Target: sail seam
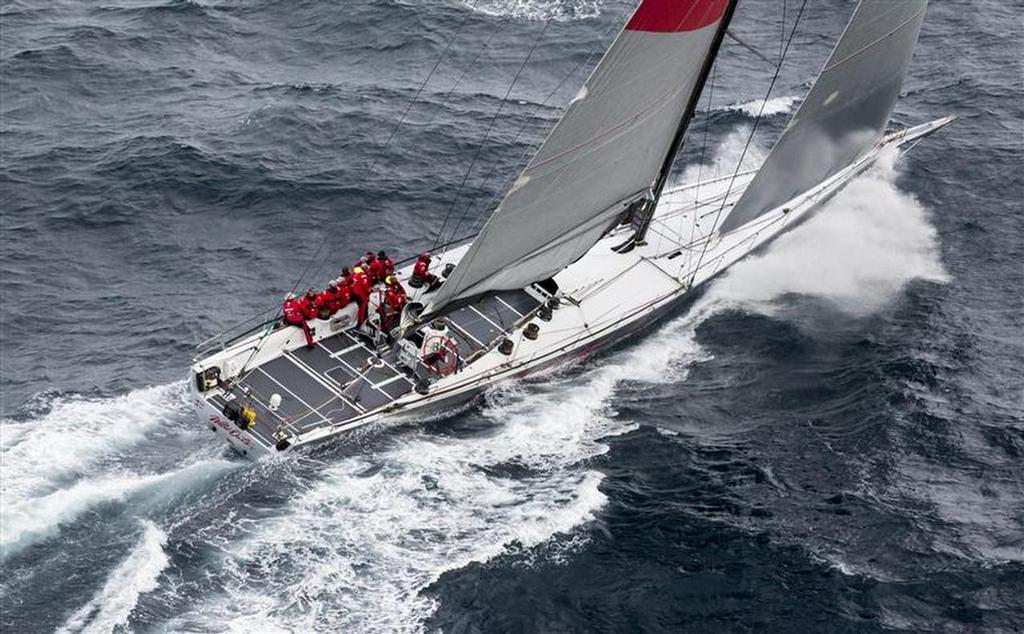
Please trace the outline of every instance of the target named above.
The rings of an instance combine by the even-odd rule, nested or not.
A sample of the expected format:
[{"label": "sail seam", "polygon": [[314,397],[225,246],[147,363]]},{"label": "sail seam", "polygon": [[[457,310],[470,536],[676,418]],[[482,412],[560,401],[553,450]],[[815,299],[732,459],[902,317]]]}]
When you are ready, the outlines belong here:
[{"label": "sail seam", "polygon": [[834,69],[866,51],[888,38],[892,36],[912,23],[926,10],[926,6],[897,27],[861,48],[842,59],[824,68],[821,75]]}]

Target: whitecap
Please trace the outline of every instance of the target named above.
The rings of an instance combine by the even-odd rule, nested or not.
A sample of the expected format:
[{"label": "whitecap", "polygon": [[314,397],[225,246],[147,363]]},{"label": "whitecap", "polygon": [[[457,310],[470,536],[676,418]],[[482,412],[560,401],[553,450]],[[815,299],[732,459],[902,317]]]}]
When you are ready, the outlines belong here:
[{"label": "whitecap", "polygon": [[764,100],[760,99],[732,104],[719,108],[725,110],[739,112],[751,117],[756,117],[759,115],[767,117],[774,116],[791,112],[796,104],[800,101],[800,97],[794,96],[782,96]]},{"label": "whitecap", "polygon": [[67,488],[60,489],[38,498],[30,498],[14,504],[4,504],[4,517],[0,530],[0,553],[4,559],[31,544],[55,535],[61,526],[72,522],[88,510],[107,503],[120,502],[135,496],[150,495],[150,500],[192,488],[200,481],[221,473],[238,465],[224,460],[199,462],[169,473],[143,475],[127,473],[82,480]]},{"label": "whitecap", "polygon": [[109,575],[102,589],[88,602],[73,614],[57,632],[63,633],[108,633],[126,626],[138,602],[140,596],[157,588],[159,577],[169,564],[169,558],[164,550],[167,540],[166,534],[151,521],[144,520],[142,534],[140,540],[127,557]]},{"label": "whitecap", "polygon": [[102,457],[117,453],[145,441],[154,430],[187,414],[188,404],[183,383],[167,385],[140,389],[115,398],[58,397],[48,412],[39,418],[18,422],[7,419],[0,422],[5,437],[0,462],[0,478],[3,482],[5,507],[50,490],[62,479],[85,470]]},{"label": "whitecap", "polygon": [[475,12],[497,17],[508,17],[516,19],[544,21],[548,20],[563,21],[571,21],[594,18],[600,15],[603,4],[603,0],[461,0],[463,5]]}]

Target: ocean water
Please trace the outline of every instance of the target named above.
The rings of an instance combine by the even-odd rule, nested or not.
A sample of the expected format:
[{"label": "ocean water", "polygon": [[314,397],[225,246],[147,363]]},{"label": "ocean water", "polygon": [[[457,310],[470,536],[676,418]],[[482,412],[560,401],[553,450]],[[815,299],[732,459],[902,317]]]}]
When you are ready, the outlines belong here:
[{"label": "ocean water", "polygon": [[[625,0],[212,1],[114,0],[95,2],[5,0],[0,6],[0,134],[2,429],[0,436],[0,630],[14,632],[734,632],[1018,632],[1024,630],[1024,75],[1024,35],[1018,3],[996,0],[932,2],[895,122],[904,126],[953,113],[961,118],[898,161],[886,161],[851,185],[814,218],[709,285],[694,303],[632,342],[564,373],[494,391],[478,406],[438,421],[370,428],[315,450],[252,464],[229,453],[189,412],[184,377],[195,343],[280,301],[322,243],[335,262],[378,247],[403,257],[474,229],[578,89],[630,9]],[[727,41],[678,166],[678,181],[731,173],[764,99],[772,67]],[[809,5],[745,161],[756,166],[799,102],[853,8],[847,0],[813,0]],[[742,2],[732,29],[771,57],[778,51],[783,1]],[[787,2],[784,24],[791,26],[797,3]]]}]

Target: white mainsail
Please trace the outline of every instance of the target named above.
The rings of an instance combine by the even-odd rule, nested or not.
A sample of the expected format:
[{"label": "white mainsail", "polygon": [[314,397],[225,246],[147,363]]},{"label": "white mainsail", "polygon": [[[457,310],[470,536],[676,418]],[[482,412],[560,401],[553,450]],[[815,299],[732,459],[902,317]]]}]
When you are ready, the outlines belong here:
[{"label": "white mainsail", "polygon": [[728,24],[736,0],[643,0],[568,109],[490,218],[460,262],[421,313],[428,315],[459,299],[490,291],[520,288],[553,275],[586,253],[621,215],[628,205],[650,193],[673,150],[685,115],[698,96],[710,62]]},{"label": "white mainsail", "polygon": [[720,227],[722,233],[730,231],[781,205],[840,171],[873,147],[883,136],[901,89],[926,11],[927,0],[861,0],[843,34],[806,97],[755,177]]}]

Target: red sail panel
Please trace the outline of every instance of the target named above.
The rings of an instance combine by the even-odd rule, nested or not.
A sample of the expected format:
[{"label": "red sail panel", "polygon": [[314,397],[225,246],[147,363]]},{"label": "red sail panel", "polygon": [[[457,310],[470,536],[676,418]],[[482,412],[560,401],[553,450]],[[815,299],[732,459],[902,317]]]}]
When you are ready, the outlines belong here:
[{"label": "red sail panel", "polygon": [[626,26],[626,30],[665,33],[683,32],[697,30],[715,23],[723,16],[729,0],[644,0]]}]

